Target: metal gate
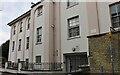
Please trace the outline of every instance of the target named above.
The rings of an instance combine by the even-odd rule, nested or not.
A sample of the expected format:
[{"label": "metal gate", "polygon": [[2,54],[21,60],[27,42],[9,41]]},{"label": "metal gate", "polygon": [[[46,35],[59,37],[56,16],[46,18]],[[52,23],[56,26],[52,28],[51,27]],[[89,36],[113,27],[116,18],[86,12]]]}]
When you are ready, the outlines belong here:
[{"label": "metal gate", "polygon": [[78,53],[70,54],[66,54],[65,58],[66,56],[65,60],[66,58],[66,66],[67,72],[74,72],[81,71],[81,67],[88,65],[88,62],[87,53],[83,52],[85,53]]}]

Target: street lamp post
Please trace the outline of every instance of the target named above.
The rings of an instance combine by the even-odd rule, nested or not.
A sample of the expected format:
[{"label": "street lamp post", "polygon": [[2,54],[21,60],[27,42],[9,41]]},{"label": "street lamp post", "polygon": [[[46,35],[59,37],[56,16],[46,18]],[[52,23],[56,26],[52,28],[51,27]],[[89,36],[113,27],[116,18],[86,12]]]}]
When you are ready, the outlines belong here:
[{"label": "street lamp post", "polygon": [[111,32],[106,34],[107,36],[108,37],[109,37],[110,51],[110,55],[112,67],[112,75],[114,75],[114,65],[113,54],[112,43],[111,36],[112,38],[112,33]]}]

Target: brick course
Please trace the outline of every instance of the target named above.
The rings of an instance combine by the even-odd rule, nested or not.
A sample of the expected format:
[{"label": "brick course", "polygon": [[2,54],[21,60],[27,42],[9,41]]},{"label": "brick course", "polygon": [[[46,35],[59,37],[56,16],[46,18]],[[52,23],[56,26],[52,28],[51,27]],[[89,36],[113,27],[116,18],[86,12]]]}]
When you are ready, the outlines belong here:
[{"label": "brick course", "polygon": [[[89,41],[89,46],[90,58],[89,56],[90,60],[90,72],[93,73],[99,73],[103,72],[104,73],[112,73],[112,65],[111,58],[110,43],[110,38],[105,35],[107,34],[102,34],[98,35],[90,36],[88,37]],[[111,39],[112,47],[112,51],[114,62],[113,61],[114,65],[114,69],[115,73],[119,73],[118,72],[120,73],[120,32],[115,32],[114,34],[113,32]]]}]

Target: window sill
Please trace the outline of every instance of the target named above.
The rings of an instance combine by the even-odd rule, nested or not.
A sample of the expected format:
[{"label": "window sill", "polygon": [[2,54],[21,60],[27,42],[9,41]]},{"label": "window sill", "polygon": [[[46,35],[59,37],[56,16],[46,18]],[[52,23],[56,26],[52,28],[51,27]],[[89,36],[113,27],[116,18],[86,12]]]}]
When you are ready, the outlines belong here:
[{"label": "window sill", "polygon": [[76,4],[69,6],[68,5],[66,9],[68,9],[75,6],[79,4],[80,3],[76,3]]},{"label": "window sill", "polygon": [[42,42],[37,42],[36,45],[42,44]]},{"label": "window sill", "polygon": [[80,38],[80,36],[76,36],[74,37],[70,37],[66,40],[70,40]]}]

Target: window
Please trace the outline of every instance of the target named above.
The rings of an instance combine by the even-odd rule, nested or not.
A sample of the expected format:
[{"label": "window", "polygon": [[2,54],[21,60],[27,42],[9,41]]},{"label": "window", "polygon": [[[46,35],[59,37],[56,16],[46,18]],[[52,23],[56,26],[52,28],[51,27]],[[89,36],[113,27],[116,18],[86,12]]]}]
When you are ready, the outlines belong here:
[{"label": "window", "polygon": [[29,63],[29,59],[26,59],[25,66],[26,69],[28,69]]},{"label": "window", "polygon": [[38,8],[38,10],[37,15],[40,16],[41,16],[43,12],[42,7],[42,6]]},{"label": "window", "polygon": [[78,16],[68,19],[68,36],[71,37],[79,36],[80,35],[79,28],[79,16]]},{"label": "window", "polygon": [[30,19],[29,17],[28,22],[27,29],[31,28],[30,27]]},{"label": "window", "polygon": [[20,25],[20,32],[22,32],[22,26],[23,22],[21,22]]},{"label": "window", "polygon": [[16,26],[14,26],[13,29],[13,35],[15,35],[16,31]]},{"label": "window", "polygon": [[37,43],[41,42],[42,36],[42,27],[38,27],[40,28],[37,28]]},{"label": "window", "polygon": [[36,63],[41,63],[41,56],[36,56]]},{"label": "window", "polygon": [[15,43],[15,41],[13,41],[12,47],[12,51],[14,51]]},{"label": "window", "polygon": [[29,49],[29,37],[27,37],[26,44],[26,49]]},{"label": "window", "polygon": [[18,63],[20,63],[20,59],[18,59]]},{"label": "window", "polygon": [[77,0],[68,0],[67,5],[69,7],[76,5],[78,3]]},{"label": "window", "polygon": [[21,50],[21,39],[19,39],[19,45],[18,50]]},{"label": "window", "polygon": [[115,28],[116,28],[120,27],[120,3],[112,5],[110,7],[111,20],[112,22],[112,27]]}]

